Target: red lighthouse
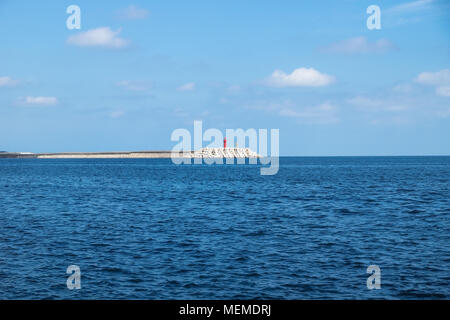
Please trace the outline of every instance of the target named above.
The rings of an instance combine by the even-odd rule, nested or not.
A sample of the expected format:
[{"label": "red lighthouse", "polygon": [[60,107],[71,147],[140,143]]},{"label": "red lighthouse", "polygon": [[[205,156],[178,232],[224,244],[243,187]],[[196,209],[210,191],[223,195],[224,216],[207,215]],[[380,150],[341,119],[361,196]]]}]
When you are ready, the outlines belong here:
[{"label": "red lighthouse", "polygon": [[224,148],[228,147],[227,146],[227,141],[225,137],[223,142],[224,144]]}]

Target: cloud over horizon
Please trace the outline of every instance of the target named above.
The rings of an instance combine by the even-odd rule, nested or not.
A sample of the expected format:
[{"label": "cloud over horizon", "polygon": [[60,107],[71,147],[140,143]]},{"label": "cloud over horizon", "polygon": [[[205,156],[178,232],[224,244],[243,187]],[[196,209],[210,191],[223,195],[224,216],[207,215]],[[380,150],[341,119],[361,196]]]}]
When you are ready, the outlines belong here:
[{"label": "cloud over horizon", "polygon": [[182,85],[177,88],[178,91],[193,91],[195,88],[195,83],[193,82],[189,82],[187,83]]},{"label": "cloud over horizon", "polygon": [[391,13],[398,13],[405,12],[413,10],[419,10],[427,7],[434,1],[432,0],[415,0],[417,1],[408,2],[393,6],[393,7],[387,9],[386,12]]},{"label": "cloud over horizon", "polygon": [[27,97],[19,99],[22,105],[31,106],[54,106],[58,104],[58,100],[56,97],[46,96],[27,96]]},{"label": "cloud over horizon", "polygon": [[276,87],[317,87],[326,86],[334,82],[335,82],[335,78],[327,74],[322,73],[318,71],[313,68],[296,68],[292,73],[288,74],[281,70],[275,70],[270,77],[265,80],[265,84],[269,86]]},{"label": "cloud over horizon", "polygon": [[333,43],[328,46],[320,48],[320,51],[324,52],[333,53],[350,54],[373,53],[383,53],[391,50],[395,48],[395,46],[389,40],[385,39],[380,39],[374,42],[370,42],[366,37],[360,36]]},{"label": "cloud over horizon", "polygon": [[395,112],[404,111],[409,108],[404,104],[396,101],[377,99],[370,98],[363,96],[357,96],[347,100],[349,103],[357,108],[361,111],[370,112],[386,111],[391,112]]},{"label": "cloud over horizon", "polygon": [[295,118],[304,123],[323,124],[327,124],[336,123],[340,121],[337,115],[338,108],[334,105],[330,103],[326,102],[315,106],[310,106],[297,108],[288,107],[286,106],[282,107],[278,114],[281,116]]},{"label": "cloud over horizon", "polygon": [[109,116],[110,118],[115,119],[122,117],[124,114],[125,116],[125,112],[120,110],[115,111],[111,112],[110,111]]},{"label": "cloud over horizon", "polygon": [[437,95],[441,96],[450,97],[450,69],[445,69],[435,72],[423,72],[418,75],[414,80],[416,82],[421,84],[435,86],[435,91]]},{"label": "cloud over horizon", "polygon": [[119,15],[121,19],[134,20],[139,20],[147,18],[149,15],[149,11],[146,9],[140,8],[134,5],[131,5],[126,8],[121,10]]},{"label": "cloud over horizon", "polygon": [[151,84],[146,82],[125,80],[117,83],[117,86],[121,87],[127,90],[140,92],[149,90],[151,88]]},{"label": "cloud over horizon", "polygon": [[112,31],[109,27],[98,27],[100,28],[93,29],[71,36],[67,39],[67,43],[73,45],[84,47],[98,47],[115,48],[117,49],[126,47],[129,43],[129,41],[123,38],[118,37],[122,29],[116,31]]},{"label": "cloud over horizon", "polygon": [[19,82],[20,81],[10,78],[12,77],[7,76],[4,76],[0,77],[0,87],[11,87],[16,86]]}]

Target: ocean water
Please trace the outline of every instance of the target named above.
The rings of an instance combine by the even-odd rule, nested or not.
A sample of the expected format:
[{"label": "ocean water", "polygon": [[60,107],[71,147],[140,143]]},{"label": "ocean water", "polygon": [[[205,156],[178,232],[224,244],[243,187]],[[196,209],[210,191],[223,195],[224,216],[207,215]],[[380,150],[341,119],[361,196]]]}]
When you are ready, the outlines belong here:
[{"label": "ocean water", "polygon": [[[53,159],[0,159],[0,299],[437,299],[450,299],[450,157],[336,157],[310,158],[282,157],[279,173],[274,176],[261,176],[256,165],[175,165],[166,159]],[[69,290],[66,285],[68,265],[78,265],[81,270],[81,290]],[[369,290],[366,286],[368,265],[377,265],[381,270],[381,289]]]}]

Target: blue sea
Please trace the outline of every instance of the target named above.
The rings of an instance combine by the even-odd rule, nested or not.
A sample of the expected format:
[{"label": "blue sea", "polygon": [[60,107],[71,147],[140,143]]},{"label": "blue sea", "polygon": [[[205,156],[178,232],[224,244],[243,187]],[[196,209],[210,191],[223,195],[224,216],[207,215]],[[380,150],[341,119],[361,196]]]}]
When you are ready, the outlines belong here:
[{"label": "blue sea", "polygon": [[[262,177],[258,165],[175,165],[167,159],[0,159],[0,298],[5,299],[450,299],[450,157],[282,157],[278,175]],[[81,289],[69,290],[66,285],[68,265],[78,265],[81,271]],[[378,265],[381,271],[381,289],[368,290],[368,265]]]}]

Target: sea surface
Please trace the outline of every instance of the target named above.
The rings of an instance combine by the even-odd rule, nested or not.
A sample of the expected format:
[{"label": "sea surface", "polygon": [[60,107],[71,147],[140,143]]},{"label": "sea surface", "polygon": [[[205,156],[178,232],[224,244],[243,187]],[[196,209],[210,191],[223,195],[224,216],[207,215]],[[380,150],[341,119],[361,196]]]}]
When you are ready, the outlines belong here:
[{"label": "sea surface", "polygon": [[[277,176],[261,176],[258,165],[175,165],[168,159],[0,159],[0,299],[450,299],[450,157],[284,157]],[[81,289],[69,290],[66,285],[68,265],[78,265],[81,271]],[[378,265],[381,271],[381,289],[368,290],[368,265]]]}]

